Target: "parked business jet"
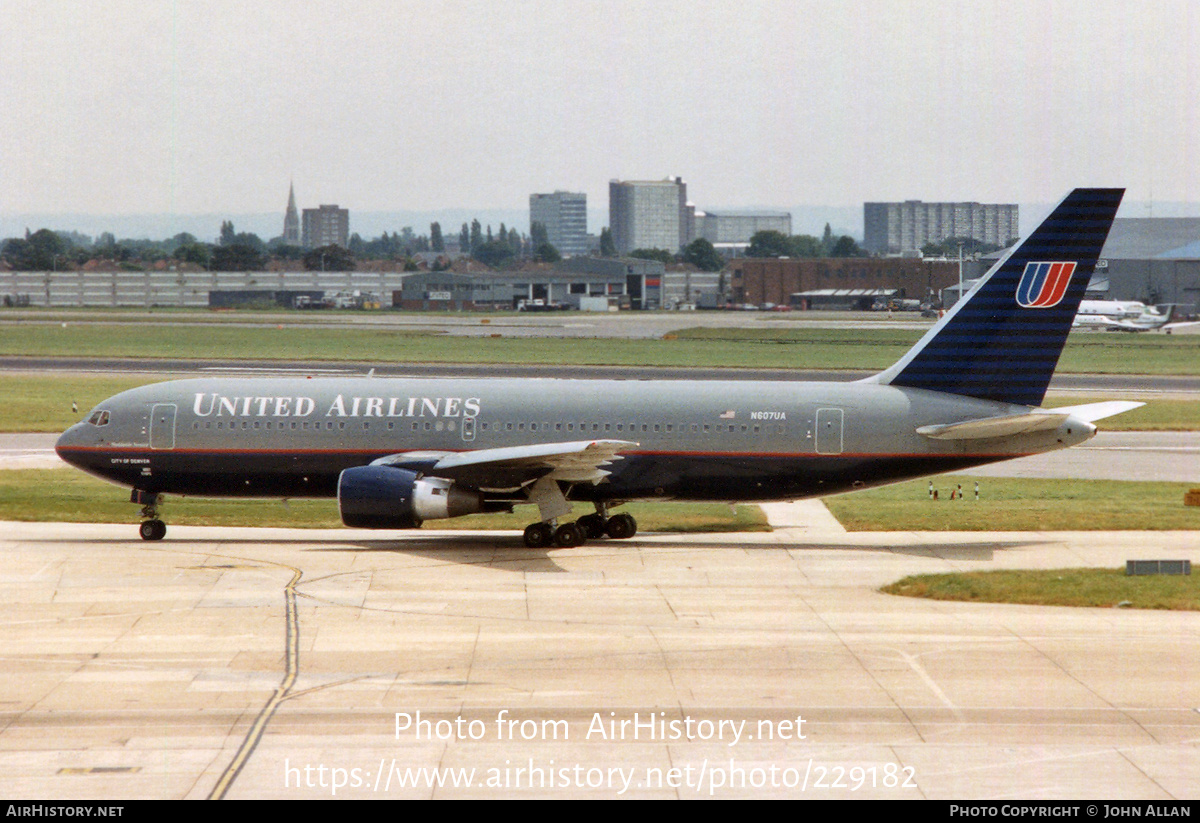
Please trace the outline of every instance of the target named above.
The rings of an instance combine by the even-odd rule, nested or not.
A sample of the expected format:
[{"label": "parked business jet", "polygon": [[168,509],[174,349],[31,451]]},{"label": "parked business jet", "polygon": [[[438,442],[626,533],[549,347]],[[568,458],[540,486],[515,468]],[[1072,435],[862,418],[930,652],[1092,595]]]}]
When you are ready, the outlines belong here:
[{"label": "parked business jet", "polygon": [[[1095,421],[1142,404],[1111,402],[1048,410],[1039,408],[1124,190],[1078,188],[1063,200],[1033,234],[1012,250],[896,364],[877,375],[854,383],[517,379],[298,378],[208,378],[167,382],[126,391],[103,402],[60,438],[56,450],[69,464],[132,489],[131,502],[143,505],[142,538],[160,540],[167,530],[157,511],[163,494],[240,497],[336,497],[343,522],[350,527],[405,530],[429,521],[532,504],[538,517],[523,533],[526,546],[574,546],[589,538],[631,538],[638,526],[629,514],[611,512],[625,502],[644,498],[731,501],[788,500],[850,491],[1067,447],[1093,437]],[[569,521],[573,507],[585,502],[595,511]]]},{"label": "parked business jet", "polygon": [[1138,332],[1161,330],[1169,333],[1174,329],[1200,324],[1195,321],[1172,322],[1176,307],[1172,304],[1151,306],[1135,301],[1093,301],[1083,300],[1073,323],[1073,327],[1079,329],[1094,329],[1115,331]]}]

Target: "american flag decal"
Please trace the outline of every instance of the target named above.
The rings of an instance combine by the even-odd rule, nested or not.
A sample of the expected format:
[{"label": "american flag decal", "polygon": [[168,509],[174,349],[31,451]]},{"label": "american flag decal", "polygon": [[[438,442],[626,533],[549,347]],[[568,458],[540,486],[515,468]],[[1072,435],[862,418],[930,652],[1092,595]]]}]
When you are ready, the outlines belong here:
[{"label": "american flag decal", "polygon": [[736,411],[730,410],[719,415],[719,419],[734,419],[736,416]]},{"label": "american flag decal", "polygon": [[1016,289],[1016,302],[1024,308],[1047,308],[1055,306],[1062,300],[1076,267],[1076,262],[1028,262]]}]

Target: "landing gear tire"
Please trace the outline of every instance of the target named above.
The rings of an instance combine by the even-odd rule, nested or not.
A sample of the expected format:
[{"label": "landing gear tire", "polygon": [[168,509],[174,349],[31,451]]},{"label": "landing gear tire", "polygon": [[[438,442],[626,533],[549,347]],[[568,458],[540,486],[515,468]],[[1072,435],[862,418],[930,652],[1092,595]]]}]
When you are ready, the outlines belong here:
[{"label": "landing gear tire", "polygon": [[525,530],[523,537],[525,545],[529,548],[543,548],[551,545],[554,541],[554,531],[550,525],[544,522],[540,522],[529,525]]},{"label": "landing gear tire", "polygon": [[142,522],[139,528],[139,534],[143,540],[152,541],[162,540],[167,531],[165,523],[161,520],[157,519],[153,519]]},{"label": "landing gear tire", "polygon": [[636,521],[631,515],[623,513],[609,518],[606,524],[606,530],[609,537],[615,539],[627,539],[633,537],[637,531],[637,526]]},{"label": "landing gear tire", "polygon": [[554,533],[554,541],[557,546],[561,548],[575,547],[581,545],[585,539],[584,531],[575,523],[569,523],[559,526]]},{"label": "landing gear tire", "polygon": [[587,539],[596,539],[603,538],[606,534],[606,519],[598,513],[583,516],[579,518],[576,524],[583,532]]}]

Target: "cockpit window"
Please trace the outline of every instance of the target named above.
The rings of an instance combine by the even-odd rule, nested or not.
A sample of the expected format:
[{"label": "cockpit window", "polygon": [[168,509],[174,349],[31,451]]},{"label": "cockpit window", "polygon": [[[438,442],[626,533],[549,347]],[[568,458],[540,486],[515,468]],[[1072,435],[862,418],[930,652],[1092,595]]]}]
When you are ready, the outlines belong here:
[{"label": "cockpit window", "polygon": [[100,426],[106,426],[109,422],[109,411],[105,410],[99,410],[94,412],[89,418],[87,422],[93,425]]}]

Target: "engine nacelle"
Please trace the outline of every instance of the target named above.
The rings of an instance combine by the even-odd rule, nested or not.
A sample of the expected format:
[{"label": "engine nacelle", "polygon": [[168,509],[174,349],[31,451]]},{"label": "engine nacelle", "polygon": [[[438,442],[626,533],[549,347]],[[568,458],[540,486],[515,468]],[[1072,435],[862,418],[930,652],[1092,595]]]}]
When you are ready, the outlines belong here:
[{"label": "engine nacelle", "polygon": [[452,481],[436,477],[422,477],[409,470],[385,466],[363,466],[344,470],[338,478],[338,503],[343,524],[357,528],[395,529],[416,528],[425,520],[450,518],[482,511],[485,503],[481,494],[457,489]]}]

